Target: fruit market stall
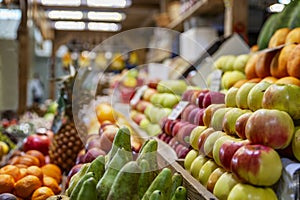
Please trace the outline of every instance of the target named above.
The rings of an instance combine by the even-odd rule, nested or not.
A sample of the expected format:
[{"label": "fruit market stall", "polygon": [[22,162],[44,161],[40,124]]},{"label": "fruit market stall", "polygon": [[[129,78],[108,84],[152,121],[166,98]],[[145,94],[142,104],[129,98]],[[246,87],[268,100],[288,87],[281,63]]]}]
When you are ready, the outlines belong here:
[{"label": "fruit market stall", "polygon": [[[270,17],[262,29],[257,48],[252,47],[249,53],[241,53],[221,55],[212,62],[210,75],[204,78],[208,86],[204,88],[192,83],[188,77],[177,79],[149,79],[149,71],[136,67],[124,70],[120,73],[100,72],[107,77],[105,92],[97,93],[93,85],[98,74],[87,66],[61,79],[60,95],[56,102],[48,102],[39,113],[31,111],[18,118],[2,120],[0,132],[0,156],[2,160],[0,170],[0,198],[21,199],[79,199],[132,199],[153,200],[158,199],[171,200],[218,199],[222,200],[273,199],[299,199],[300,161],[300,107],[299,103],[300,91],[299,56],[300,52],[299,1],[292,1],[282,13]],[[201,73],[201,68],[194,67]]]}]

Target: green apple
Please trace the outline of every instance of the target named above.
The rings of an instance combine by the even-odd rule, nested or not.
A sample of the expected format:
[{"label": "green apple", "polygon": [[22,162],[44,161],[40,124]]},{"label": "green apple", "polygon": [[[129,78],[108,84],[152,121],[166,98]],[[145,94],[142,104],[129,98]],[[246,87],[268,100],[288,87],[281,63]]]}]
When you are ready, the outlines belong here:
[{"label": "green apple", "polygon": [[262,108],[262,101],[264,93],[266,90],[271,84],[271,83],[264,81],[260,81],[262,82],[257,83],[250,91],[248,95],[247,100],[248,106],[250,110],[255,111],[261,108]]},{"label": "green apple", "polygon": [[185,81],[183,80],[162,80],[164,81],[160,81],[157,86],[157,91],[160,93],[171,93],[179,95],[183,94],[184,90],[185,92],[187,88],[187,85]]},{"label": "green apple", "polygon": [[190,144],[194,149],[198,150],[198,139],[200,135],[207,127],[205,126],[196,126],[198,127],[194,128],[190,134]]},{"label": "green apple", "polygon": [[226,107],[234,107],[238,106],[236,104],[236,95],[238,91],[239,88],[233,87],[231,87],[227,92],[225,96],[225,103]]},{"label": "green apple", "polygon": [[198,155],[198,151],[194,149],[190,150],[188,154],[186,156],[184,160],[184,168],[188,171],[190,172],[190,170],[192,163],[196,158]]},{"label": "green apple", "polygon": [[206,127],[210,127],[212,117],[213,117],[215,111],[219,109],[220,108],[224,108],[226,107],[225,104],[212,104],[208,106],[205,110],[203,116],[203,122]]},{"label": "green apple", "polygon": [[163,101],[162,100],[162,105],[163,107],[172,108],[180,101],[180,97],[176,95],[172,94],[165,94]]},{"label": "green apple", "polygon": [[237,139],[233,137],[228,135],[226,135],[221,137],[216,140],[213,146],[213,150],[212,152],[213,158],[217,165],[222,166],[219,158],[219,152],[222,145],[225,141],[229,140],[233,140]]},{"label": "green apple", "polygon": [[276,200],[278,199],[275,193],[271,188],[267,187],[264,188],[260,187],[256,187],[252,185],[242,183],[238,183],[233,187],[228,196],[227,200],[254,200],[252,199],[259,200]]},{"label": "green apple", "polygon": [[162,95],[158,93],[156,93],[152,95],[150,99],[150,102],[154,105],[159,105],[160,100],[161,102],[161,97]]},{"label": "green apple", "polygon": [[205,141],[204,146],[204,154],[209,157],[212,158],[213,158],[213,147],[217,139],[218,139],[223,136],[227,136],[225,135],[227,134],[221,131],[216,131],[214,132],[209,135],[208,136]]},{"label": "green apple", "polygon": [[201,154],[197,156],[192,163],[190,169],[191,174],[194,178],[198,179],[199,172],[202,167],[208,160],[208,158]]},{"label": "green apple", "polygon": [[147,132],[149,136],[155,136],[161,133],[162,131],[160,127],[160,125],[156,124],[154,124],[150,123],[146,128],[146,132]]},{"label": "green apple", "polygon": [[234,66],[234,63],[236,59],[236,56],[234,55],[227,55],[227,59],[225,63],[223,65],[222,69],[224,72],[228,71],[232,71]]},{"label": "green apple", "polygon": [[237,81],[246,79],[246,78],[245,74],[239,71],[233,70],[235,71],[228,71],[224,73],[221,79],[222,88],[227,89],[231,88]]},{"label": "green apple", "polygon": [[262,104],[262,108],[271,109],[275,109],[283,111],[285,111],[295,120],[296,120],[300,119],[300,111],[299,107],[300,107],[299,101],[300,91],[300,87],[295,85],[272,84],[272,85],[268,87],[263,96]]},{"label": "green apple", "polygon": [[142,119],[139,125],[141,128],[145,130],[147,127],[151,122],[146,118],[144,119]]},{"label": "green apple", "polygon": [[292,141],[292,148],[293,154],[298,161],[300,161],[300,126],[296,126],[298,127],[295,127],[295,131]]},{"label": "green apple", "polygon": [[222,174],[217,181],[213,190],[213,194],[220,200],[227,200],[227,198],[230,192],[235,185],[238,184],[238,181],[231,172],[226,172]]},{"label": "green apple", "polygon": [[198,179],[201,184],[205,187],[207,187],[207,185],[208,179],[212,172],[217,168],[218,168],[218,165],[211,159],[207,161],[201,168],[198,175]]},{"label": "green apple", "polygon": [[233,108],[231,109],[225,113],[222,123],[222,126],[225,133],[229,135],[236,135],[235,127],[237,118],[243,114],[251,111],[247,110],[244,110],[239,108]]},{"label": "green apple", "polygon": [[132,69],[131,69],[127,72],[126,76],[136,78],[138,75],[138,70],[134,68]]},{"label": "green apple", "polygon": [[226,55],[219,57],[214,63],[215,68],[220,69],[223,71],[232,71],[233,69],[233,65],[236,58],[236,56],[232,55]]},{"label": "green apple", "polygon": [[229,111],[229,110],[233,108],[221,108],[217,110],[216,110],[213,115],[212,117],[210,126],[215,130],[218,131],[222,131],[222,123],[225,113]]},{"label": "green apple", "polygon": [[222,174],[226,172],[222,167],[219,167],[215,169],[211,174],[208,179],[206,188],[208,188],[206,189],[212,193],[215,185],[217,181]]},{"label": "green apple", "polygon": [[148,105],[144,111],[144,113],[148,118],[150,116],[152,108],[153,108],[153,105]]},{"label": "green apple", "polygon": [[248,103],[247,101],[248,95],[250,91],[256,84],[257,83],[253,83],[247,82],[243,84],[239,89],[236,95],[236,101],[237,107],[238,107],[242,109],[248,109]]},{"label": "green apple", "polygon": [[214,63],[214,68],[222,70],[224,63],[226,63],[227,59],[227,56],[225,55],[223,56],[221,56],[218,58],[217,59]]},{"label": "green apple", "polygon": [[51,102],[48,107],[47,112],[47,113],[51,113],[55,114],[57,110],[58,106],[58,103],[56,102]]},{"label": "green apple", "polygon": [[240,54],[242,55],[238,55],[235,60],[233,65],[233,69],[239,71],[243,72],[244,73],[245,71],[245,67],[248,60],[250,56],[249,54]]}]

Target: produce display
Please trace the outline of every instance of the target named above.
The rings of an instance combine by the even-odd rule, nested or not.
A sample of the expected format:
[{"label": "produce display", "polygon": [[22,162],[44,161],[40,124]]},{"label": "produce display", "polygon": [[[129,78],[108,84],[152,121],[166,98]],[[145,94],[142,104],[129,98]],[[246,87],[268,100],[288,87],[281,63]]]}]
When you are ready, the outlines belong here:
[{"label": "produce display", "polygon": [[2,199],[45,199],[56,194],[60,194],[62,190],[60,185],[62,181],[62,173],[60,169],[57,165],[48,162],[48,161],[41,151],[33,150],[29,150],[25,152],[21,151],[15,152],[10,158],[5,166],[0,168],[0,191]]},{"label": "produce display", "polygon": [[169,168],[164,168],[159,171],[157,160],[157,153],[158,143],[154,138],[146,141],[141,148],[137,157],[133,156],[131,149],[131,143],[129,134],[129,130],[125,127],[119,129],[116,135],[111,149],[107,155],[99,155],[91,162],[83,164],[78,171],[70,175],[70,181],[67,189],[65,195],[69,197],[68,199],[141,199],[187,199],[186,189],[182,185],[182,178],[180,174],[176,173],[173,174]]},{"label": "produce display", "polygon": [[[284,8],[283,12],[271,15],[265,23],[256,44],[249,53],[222,55],[215,60],[211,73],[207,78],[208,88],[200,88],[189,86],[187,80],[147,80],[147,70],[143,70],[138,67],[109,75],[109,92],[103,92],[108,98],[117,97],[116,103],[129,104],[129,118],[144,131],[148,134],[147,139],[142,138],[125,116],[106,100],[99,97],[90,100],[90,90],[79,99],[73,91],[75,76],[69,76],[61,81],[59,97],[56,102],[48,101],[39,108],[39,112],[29,111],[14,119],[3,119],[0,124],[0,199],[23,200],[59,200],[63,199],[78,200],[94,199],[123,200],[178,200],[203,198],[198,189],[204,189],[203,194],[208,193],[220,200],[277,200],[300,188],[298,183],[300,166],[295,176],[289,174],[285,159],[289,160],[295,169],[300,162],[300,20],[300,1],[294,0]],[[158,148],[164,141],[177,155],[176,163],[170,163],[164,148]],[[280,187],[281,182],[287,185],[285,190]],[[177,165],[182,169],[180,174]]]},{"label": "produce display", "polygon": [[182,100],[188,103],[177,118],[177,119],[164,118],[161,122],[162,133],[157,137],[159,138],[171,146],[175,151],[179,159],[180,158],[184,158],[194,144],[189,144],[189,139],[193,130],[198,126],[203,126],[204,124],[203,116],[208,106],[213,103],[224,103],[224,94],[220,92],[215,92],[207,90],[188,90],[182,94]]},{"label": "produce display", "polygon": [[149,83],[144,90],[140,93],[136,92],[137,97],[131,100],[131,109],[130,116],[133,121],[137,124],[151,136],[159,135],[162,131],[160,126],[160,122],[163,118],[168,116],[171,112],[173,107],[181,100],[181,96],[183,92],[187,89],[187,84],[182,80],[169,80],[167,81],[160,81],[157,83]]}]

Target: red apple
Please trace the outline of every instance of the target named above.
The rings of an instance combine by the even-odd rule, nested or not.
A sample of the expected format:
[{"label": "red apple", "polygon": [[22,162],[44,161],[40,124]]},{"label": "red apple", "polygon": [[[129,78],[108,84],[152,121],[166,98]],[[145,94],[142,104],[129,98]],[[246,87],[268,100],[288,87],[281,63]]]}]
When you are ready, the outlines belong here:
[{"label": "red apple", "polygon": [[177,140],[182,144],[185,146],[189,147],[190,146],[189,142],[189,138],[192,131],[192,130],[197,126],[193,124],[190,124],[186,125],[179,130],[177,135],[176,136]]},{"label": "red apple", "polygon": [[94,148],[89,149],[86,153],[84,157],[84,163],[88,163],[93,161],[95,159],[100,155],[101,155],[105,156],[106,155],[106,151],[105,153],[102,149],[94,147]]},{"label": "red apple", "polygon": [[165,133],[171,136],[172,134],[172,130],[177,121],[175,120],[173,120],[167,119],[165,123],[164,130]]},{"label": "red apple", "polygon": [[198,106],[196,103],[197,103],[197,99],[198,95],[201,91],[202,90],[194,90],[193,94],[191,95],[189,101],[190,103],[195,105]]},{"label": "red apple", "polygon": [[194,124],[194,122],[196,115],[200,110],[200,108],[196,108],[198,107],[194,108],[195,109],[191,110],[188,116],[188,120],[187,121],[192,124]]},{"label": "red apple", "polygon": [[151,98],[153,94],[157,93],[157,91],[156,90],[152,88],[147,88],[149,89],[146,89],[142,97],[142,99],[146,101],[150,101]]},{"label": "red apple", "polygon": [[184,159],[190,150],[189,148],[180,144],[178,146],[177,144],[176,151],[177,149],[176,153],[179,159]]},{"label": "red apple", "polygon": [[201,110],[200,108],[196,114],[195,118],[194,119],[194,123],[192,123],[199,126],[203,126],[204,125],[203,118],[205,110],[205,108],[201,108]]},{"label": "red apple", "polygon": [[182,101],[188,101],[192,98],[191,97],[195,91],[196,90],[186,90],[182,95]]},{"label": "red apple", "polygon": [[238,149],[247,144],[249,144],[249,141],[247,140],[239,140],[232,139],[224,141],[219,150],[219,157],[220,163],[225,170],[230,171],[231,171],[231,161],[233,156]]},{"label": "red apple", "polygon": [[147,101],[141,100],[139,101],[138,102],[136,106],[136,110],[142,113],[144,113],[145,109],[149,106],[151,105],[151,103]]},{"label": "red apple", "polygon": [[215,111],[221,108],[225,108],[225,104],[212,104],[206,108],[205,107],[205,111],[203,117],[203,122],[206,127],[210,127],[212,116],[213,116]]},{"label": "red apple", "polygon": [[252,114],[252,112],[249,112],[245,113],[238,117],[236,121],[235,128],[236,134],[242,139],[246,139],[245,129],[246,125],[247,122],[249,118]]},{"label": "red apple", "polygon": [[112,147],[112,142],[107,136],[103,134],[104,135],[101,135],[100,139],[99,143],[100,142],[101,149],[102,149],[107,153],[109,152]]},{"label": "red apple", "polygon": [[195,104],[200,108],[203,108],[203,101],[204,97],[206,94],[207,92],[208,94],[209,90],[201,90],[198,94]]},{"label": "red apple", "polygon": [[181,114],[181,120],[186,121],[188,121],[188,117],[191,111],[195,108],[196,108],[196,106],[192,104],[189,105],[185,108]]},{"label": "red apple", "polygon": [[287,147],[290,143],[292,139],[294,132],[294,124],[292,119],[286,112],[277,110],[259,109],[252,114],[249,118],[246,125],[245,132],[246,136],[252,143],[257,144],[262,144],[271,147],[275,149],[283,149]]},{"label": "red apple", "polygon": [[280,157],[276,151],[272,148],[267,146],[261,145],[252,145],[248,144],[243,146],[236,151],[231,160],[231,169],[234,174],[240,179],[254,185],[261,186],[270,186],[274,184],[278,181],[282,174],[282,163]]},{"label": "red apple", "polygon": [[116,125],[107,125],[103,130],[102,135],[105,135],[106,139],[107,137],[112,143],[113,141],[115,136],[119,129]]},{"label": "red apple", "polygon": [[224,104],[225,102],[225,94],[224,94],[220,92],[218,92],[210,91],[206,93],[203,99],[202,106],[204,108],[205,108],[212,104]]},{"label": "red apple", "polygon": [[101,147],[100,142],[100,135],[96,134],[93,135],[97,135],[91,139],[89,139],[89,142],[88,140],[85,146],[85,149],[88,150],[92,148],[96,147],[100,148]]},{"label": "red apple", "polygon": [[83,149],[79,151],[76,158],[76,162],[75,163],[77,164],[84,163],[84,159],[86,152],[86,151],[87,150]]},{"label": "red apple", "polygon": [[68,171],[67,179],[65,187],[68,188],[69,183],[73,175],[75,175],[81,168],[83,164],[81,163],[82,164],[77,164],[73,166],[69,172]]},{"label": "red apple", "polygon": [[179,143],[177,139],[177,138],[174,137],[170,139],[169,143],[168,143],[171,148],[175,150],[177,146]]},{"label": "red apple", "polygon": [[186,125],[190,123],[183,121],[176,121],[176,122],[173,127],[172,130],[172,136],[175,137],[178,133],[179,130]]},{"label": "red apple", "polygon": [[44,154],[44,155],[48,155],[49,148],[50,142],[50,140],[47,134],[45,133],[38,133],[31,135],[24,139],[23,145],[23,149],[25,152],[31,150],[37,150]]}]

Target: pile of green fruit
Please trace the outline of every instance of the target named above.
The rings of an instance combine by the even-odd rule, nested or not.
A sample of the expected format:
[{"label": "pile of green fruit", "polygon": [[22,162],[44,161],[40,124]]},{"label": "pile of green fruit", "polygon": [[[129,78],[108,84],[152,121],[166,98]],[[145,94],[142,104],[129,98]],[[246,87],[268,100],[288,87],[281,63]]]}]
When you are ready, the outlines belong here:
[{"label": "pile of green fruit", "polygon": [[146,88],[141,94],[137,100],[138,101],[131,101],[131,105],[130,118],[146,132],[150,136],[156,136],[162,132],[160,125],[161,120],[169,115],[172,111],[175,105],[179,103],[181,99],[181,95],[186,91],[188,86],[185,81],[181,80],[163,80],[165,81],[160,81],[156,84],[150,83],[146,86]]},{"label": "pile of green fruit", "polygon": [[178,172],[173,174],[169,168],[164,168],[158,172],[157,155],[158,144],[156,139],[148,139],[143,145],[136,159],[134,161],[131,149],[129,130],[126,128],[121,128],[116,135],[113,142],[113,145],[109,153],[105,156],[100,155],[90,163],[83,164],[81,168],[71,179],[68,187],[65,193],[71,200],[84,200],[88,199],[91,200],[98,199],[103,200],[107,199],[111,200],[115,199],[130,200],[140,199],[145,200],[154,200],[158,199],[169,200],[175,200],[187,199],[187,191],[182,185],[182,177]]}]

